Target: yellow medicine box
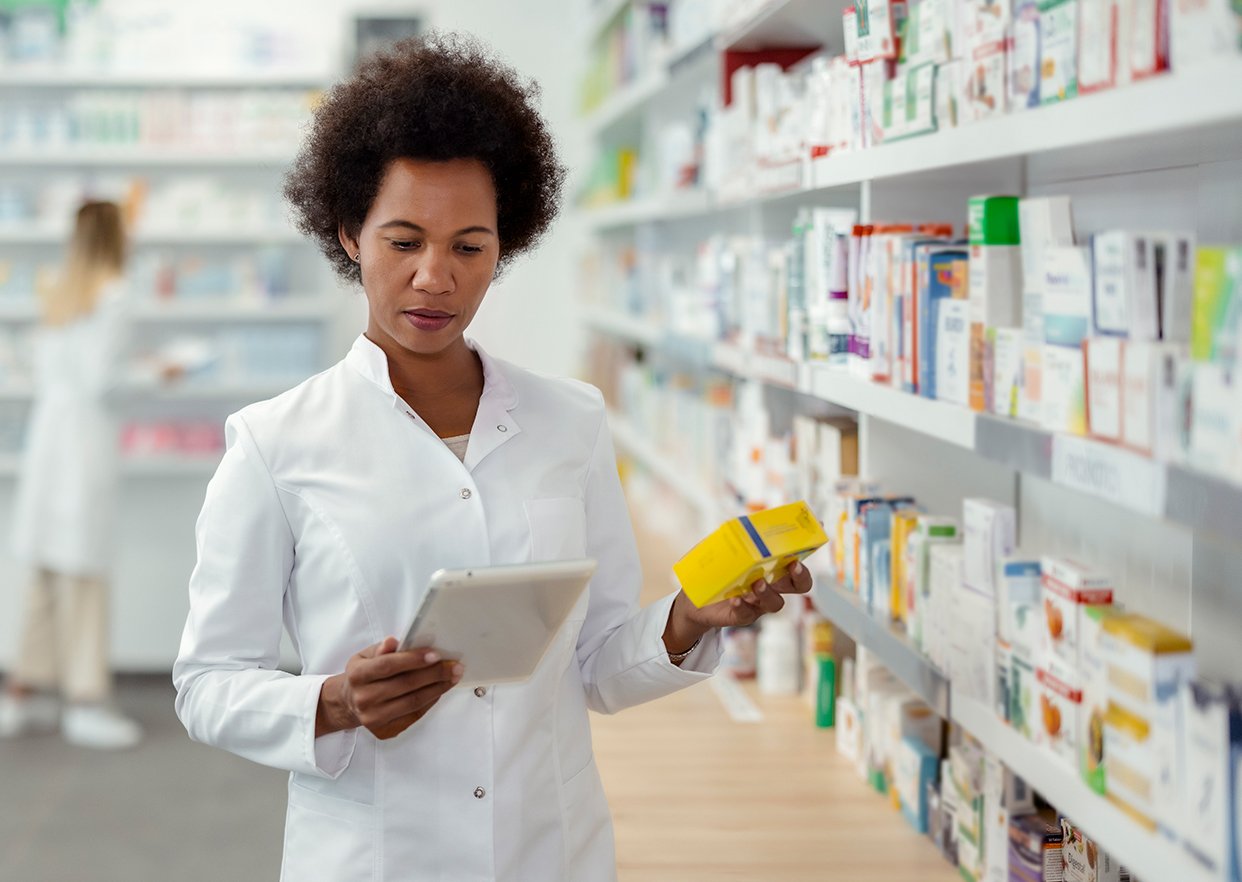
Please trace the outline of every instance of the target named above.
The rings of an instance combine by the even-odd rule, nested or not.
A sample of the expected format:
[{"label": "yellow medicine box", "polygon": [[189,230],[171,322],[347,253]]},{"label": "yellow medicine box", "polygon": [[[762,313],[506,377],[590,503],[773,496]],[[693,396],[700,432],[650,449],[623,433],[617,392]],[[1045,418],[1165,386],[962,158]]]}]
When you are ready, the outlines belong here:
[{"label": "yellow medicine box", "polygon": [[726,521],[674,565],[674,571],[686,595],[698,608],[746,593],[752,583],[761,578],[771,579],[795,560],[802,560],[829,541],[822,527],[807,504],[802,501]]}]

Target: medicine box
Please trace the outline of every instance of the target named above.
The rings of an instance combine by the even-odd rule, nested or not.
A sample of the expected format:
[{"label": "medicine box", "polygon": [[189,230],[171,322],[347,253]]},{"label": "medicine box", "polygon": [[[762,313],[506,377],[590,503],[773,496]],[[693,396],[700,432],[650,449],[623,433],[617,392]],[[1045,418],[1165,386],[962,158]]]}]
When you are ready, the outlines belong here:
[{"label": "medicine box", "polygon": [[964,584],[958,584],[952,594],[952,625],[947,631],[949,653],[947,671],[956,695],[973,699],[990,707],[995,704],[996,672],[995,639],[996,612],[994,595],[979,592]]},{"label": "medicine box", "polygon": [[1014,9],[1013,33],[1009,57],[1009,91],[1010,105],[1016,111],[1040,106],[1040,14],[1038,0],[1017,0]]},{"label": "medicine box", "polygon": [[893,619],[900,622],[906,622],[908,611],[908,587],[911,582],[911,576],[908,572],[908,567],[911,561],[908,549],[908,540],[917,528],[919,515],[917,511],[910,509],[902,509],[893,513],[891,536],[891,562],[890,611]]},{"label": "medicine box", "polygon": [[1014,418],[1018,417],[1018,406],[1022,383],[1022,361],[1024,333],[1020,327],[1008,328],[988,328],[988,354],[984,357],[991,366],[991,390],[988,403],[990,412],[1005,417]]},{"label": "medicine box", "polygon": [[1117,55],[1120,29],[1118,0],[1079,0],[1078,80],[1080,92],[1084,94],[1110,88],[1117,84]]},{"label": "medicine box", "polygon": [[1195,236],[1191,233],[1182,231],[1153,234],[1157,287],[1157,299],[1160,309],[1160,337],[1163,341],[1189,343],[1191,335],[1191,318],[1193,311],[1195,255]]},{"label": "medicine box", "polygon": [[966,96],[970,121],[978,121],[1005,114],[1008,107],[1006,80],[1007,53],[1003,43],[975,49],[972,57],[968,60],[966,70]]},{"label": "medicine box", "polygon": [[1104,726],[1104,761],[1108,797],[1142,825],[1152,831],[1156,830],[1155,778],[1157,763],[1153,748],[1149,723],[1110,703]]},{"label": "medicine box", "polygon": [[970,306],[967,300],[945,298],[935,302],[932,308],[936,315],[935,350],[935,395],[937,399],[962,406],[968,406],[970,402],[971,356],[971,339]]},{"label": "medicine box", "polygon": [[1149,77],[1167,69],[1169,44],[1167,27],[1168,17],[1167,0],[1128,0],[1126,8],[1129,20],[1128,61],[1125,65],[1131,78],[1138,79]]},{"label": "medicine box", "polygon": [[1013,551],[1016,540],[1016,512],[1012,506],[986,498],[973,497],[963,500],[964,584],[979,593],[991,597],[996,595],[998,570],[1005,558]]},{"label": "medicine box", "polygon": [[1111,605],[1113,601],[1113,587],[1109,578],[1072,559],[1045,556],[1042,561],[1041,583],[1044,627],[1042,635],[1042,667],[1051,668],[1055,673],[1076,672],[1081,669],[1079,653],[1079,637],[1082,631],[1083,608],[1087,605]]},{"label": "medicine box", "polygon": [[1231,0],[1168,0],[1170,65],[1173,70],[1180,71],[1222,56],[1235,56],[1242,51],[1242,8]]},{"label": "medicine box", "polygon": [[1030,741],[1036,741],[1037,727],[1041,724],[1037,699],[1038,687],[1034,662],[1032,658],[1021,655],[1015,646],[1011,664],[1011,674],[1009,723],[1014,730]]},{"label": "medicine box", "polygon": [[1122,439],[1122,341],[1113,337],[1092,337],[1085,341],[1087,421],[1088,434],[1097,439],[1116,443]]},{"label": "medicine box", "polygon": [[1102,624],[1107,617],[1121,614],[1122,609],[1109,605],[1088,605],[1083,610],[1083,631],[1080,642],[1081,673],[1083,700],[1079,716],[1080,728],[1078,740],[1079,770],[1084,782],[1093,790],[1102,795],[1106,793],[1104,761],[1104,726],[1109,704],[1108,669],[1105,661],[1102,644]]},{"label": "medicine box", "polygon": [[1002,559],[998,568],[997,601],[997,631],[999,638],[1016,649],[1023,656],[1032,659],[1039,648],[1043,621],[1041,606],[1041,560],[1034,556],[1016,552]]},{"label": "medicine box", "polygon": [[916,738],[905,738],[899,745],[894,766],[894,775],[896,790],[900,800],[902,814],[915,830],[925,835],[928,830],[928,811],[927,798],[928,784],[936,780],[939,764],[938,755]]},{"label": "medicine box", "polygon": [[1036,743],[1058,758],[1067,768],[1076,770],[1078,765],[1078,744],[1082,703],[1082,692],[1077,682],[1073,681],[1070,676],[1041,667],[1037,671],[1039,703],[1039,720],[1036,730]]},{"label": "medicine box", "polygon": [[1040,426],[1049,431],[1083,436],[1087,430],[1085,358],[1082,348],[1046,345],[1042,347],[1040,402]]},{"label": "medicine box", "polygon": [[942,671],[948,671],[948,636],[953,624],[952,604],[962,577],[963,552],[960,544],[937,543],[930,547],[930,589],[924,627],[924,649],[934,665]]},{"label": "medicine box", "polygon": [[1078,42],[1078,0],[1040,0],[1040,102],[1045,105],[1075,98],[1078,90],[1077,58]]},{"label": "medicine box", "polygon": [[1044,814],[1028,814],[1011,816],[1009,834],[1009,882],[1054,882],[1061,878],[1063,862],[1061,852],[1063,836],[1060,826],[1053,818]]},{"label": "medicine box", "polygon": [[1233,693],[1222,683],[1198,679],[1181,693],[1186,750],[1186,790],[1194,796],[1187,801],[1181,835],[1184,850],[1214,878],[1238,879],[1242,866],[1242,832],[1236,828],[1242,821],[1242,781],[1239,777],[1239,763],[1242,759],[1242,695]]},{"label": "medicine box", "polygon": [[1078,348],[1089,333],[1092,310],[1092,279],[1090,251],[1086,248],[1071,246],[1051,246],[1043,251],[1042,300],[1044,342],[1053,345]]},{"label": "medicine box", "polygon": [[1223,364],[1199,362],[1191,365],[1194,406],[1190,429],[1188,462],[1196,469],[1219,474],[1228,474],[1232,471],[1242,422],[1242,396],[1238,391],[1242,383],[1234,369]]},{"label": "medicine box", "polygon": [[683,590],[695,605],[700,607],[746,593],[753,582],[761,578],[770,578],[796,560],[802,560],[828,541],[818,520],[805,502],[798,502],[727,521],[674,565],[674,571]]},{"label": "medicine box", "polygon": [[987,330],[992,327],[1013,326],[1021,320],[1022,271],[1019,241],[1018,196],[975,196],[970,199],[968,207],[970,252],[969,273],[971,386],[970,391],[970,406],[977,411],[984,411],[987,398],[984,383],[984,358]]},{"label": "medicine box", "polygon": [[835,734],[837,751],[856,766],[862,761],[862,739],[861,716],[854,702],[844,697],[838,697],[835,710]]},{"label": "medicine box", "polygon": [[1191,335],[1191,357],[1197,361],[1218,361],[1230,364],[1236,356],[1239,327],[1242,317],[1242,248],[1229,248],[1204,247],[1197,249],[1192,310]]},{"label": "medicine box", "polygon": [[1094,275],[1093,328],[1095,334],[1121,336],[1134,340],[1155,341],[1159,336],[1159,316],[1154,255],[1152,239],[1146,235],[1129,231],[1107,231],[1092,237],[1092,255]]},{"label": "medicine box", "polygon": [[1114,858],[1086,836],[1083,831],[1067,818],[1062,818],[1062,852],[1064,875],[1064,882],[1129,882],[1129,875]]}]

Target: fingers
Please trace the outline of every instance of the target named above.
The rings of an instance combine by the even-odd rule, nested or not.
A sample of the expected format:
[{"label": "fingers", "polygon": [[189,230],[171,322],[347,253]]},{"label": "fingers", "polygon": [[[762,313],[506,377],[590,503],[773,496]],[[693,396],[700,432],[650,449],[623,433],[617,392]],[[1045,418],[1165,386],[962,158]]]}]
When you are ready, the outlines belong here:
[{"label": "fingers", "polygon": [[431,648],[421,648],[403,651],[395,651],[395,640],[388,638],[384,642],[376,645],[376,654],[369,658],[363,656],[359,664],[350,666],[349,674],[352,682],[361,683],[384,679],[437,664],[441,659],[440,652]]},{"label": "fingers", "polygon": [[[367,708],[360,715],[360,722],[369,729],[378,734],[377,730],[397,727],[395,734],[422,717],[446,693],[459,681],[462,675],[458,674],[447,680],[434,682],[388,701]],[[408,721],[405,726],[397,726],[403,721]]]},{"label": "fingers", "polygon": [[780,592],[776,590],[775,585],[759,579],[751,585],[751,590],[740,598],[742,604],[750,606],[757,610],[760,615],[779,611],[784,606],[785,601]]},{"label": "fingers", "polygon": [[450,687],[460,680],[462,669],[461,664],[453,661],[440,661],[434,664],[386,678],[359,684],[354,687],[355,702],[360,706],[375,707],[430,686],[445,683]]},{"label": "fingers", "polygon": [[380,642],[367,647],[357,654],[357,658],[367,659],[394,652],[398,644],[395,638],[390,636]]}]

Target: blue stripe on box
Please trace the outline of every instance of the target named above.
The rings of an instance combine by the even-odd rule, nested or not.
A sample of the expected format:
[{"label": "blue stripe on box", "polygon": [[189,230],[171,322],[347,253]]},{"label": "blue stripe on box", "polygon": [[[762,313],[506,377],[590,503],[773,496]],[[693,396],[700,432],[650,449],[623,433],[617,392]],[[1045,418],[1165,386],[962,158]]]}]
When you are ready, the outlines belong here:
[{"label": "blue stripe on box", "polygon": [[770,551],[762,539],[748,516],[743,516],[738,519],[745,529],[754,543],[761,557],[767,558],[772,556]]}]

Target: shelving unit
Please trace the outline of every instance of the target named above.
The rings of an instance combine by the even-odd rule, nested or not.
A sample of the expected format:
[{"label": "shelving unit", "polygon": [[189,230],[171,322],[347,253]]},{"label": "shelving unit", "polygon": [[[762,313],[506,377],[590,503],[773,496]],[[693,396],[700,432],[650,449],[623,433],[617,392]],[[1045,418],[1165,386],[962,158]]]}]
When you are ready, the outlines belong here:
[{"label": "shelving unit", "polygon": [[[135,246],[164,245],[265,244],[287,244],[301,241],[302,235],[290,226],[245,227],[216,229],[196,229],[192,226],[178,226],[167,229],[137,229],[131,238]],[[69,237],[68,229],[53,229],[37,227],[23,228],[6,225],[0,228],[0,245],[63,245]]]},{"label": "shelving unit", "polygon": [[668,462],[659,449],[646,440],[626,419],[612,411],[608,416],[610,430],[618,450],[632,457],[653,473],[665,484],[674,490],[699,516],[703,523],[714,523],[718,518],[721,507],[711,492],[675,465]]},{"label": "shelving unit", "polygon": [[[327,297],[290,295],[270,300],[240,301],[234,300],[214,301],[208,298],[168,303],[143,303],[134,308],[132,314],[134,320],[143,323],[196,323],[211,324],[234,323],[273,323],[324,320],[335,306]],[[38,311],[33,303],[0,303],[0,324],[7,323],[22,324],[37,321]]]}]

